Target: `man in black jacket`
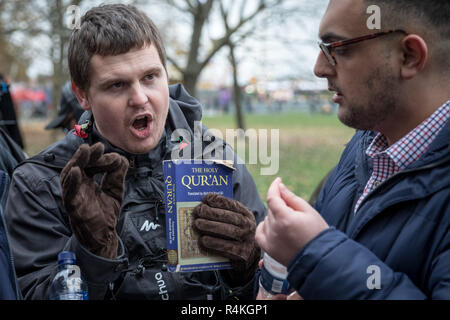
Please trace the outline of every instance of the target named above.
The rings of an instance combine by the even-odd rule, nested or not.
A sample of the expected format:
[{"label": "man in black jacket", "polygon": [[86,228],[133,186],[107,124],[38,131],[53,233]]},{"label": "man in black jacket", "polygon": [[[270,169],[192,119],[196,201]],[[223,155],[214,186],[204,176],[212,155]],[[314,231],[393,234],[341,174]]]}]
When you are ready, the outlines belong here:
[{"label": "man in black jacket", "polygon": [[[201,205],[200,240],[205,249],[230,257],[234,269],[224,271],[189,273],[167,273],[166,231],[163,199],[164,189],[162,161],[172,158],[173,150],[179,150],[181,146],[174,131],[194,134],[196,122],[201,120],[201,106],[179,85],[168,87],[164,48],[158,31],[149,18],[132,6],[120,5],[106,5],[90,9],[82,19],[80,28],[72,34],[69,49],[69,64],[74,91],[85,112],[76,127],[63,139],[24,163],[15,170],[11,185],[6,214],[17,272],[23,296],[28,299],[48,299],[48,287],[55,274],[57,254],[65,249],[73,252],[89,286],[89,298],[94,299],[203,299],[252,298],[253,278],[260,251],[254,240],[255,225],[265,216],[265,209],[247,168],[234,156],[234,200],[209,201]],[[220,226],[212,236],[203,238],[206,234],[201,228],[205,222]],[[236,225],[215,221],[225,209]],[[232,229],[239,236],[226,237],[226,231]],[[229,154],[229,147],[222,142],[225,153]],[[229,247],[222,246],[224,238]],[[244,215],[250,209],[251,217]],[[203,151],[207,142],[202,142]],[[155,228],[144,228],[151,224]]]},{"label": "man in black jacket", "polygon": [[66,82],[62,89],[61,94],[60,102],[58,106],[58,112],[57,116],[46,125],[45,129],[47,130],[60,128],[66,133],[74,128],[82,114],[83,114],[83,110],[76,97],[73,91],[71,82]]}]

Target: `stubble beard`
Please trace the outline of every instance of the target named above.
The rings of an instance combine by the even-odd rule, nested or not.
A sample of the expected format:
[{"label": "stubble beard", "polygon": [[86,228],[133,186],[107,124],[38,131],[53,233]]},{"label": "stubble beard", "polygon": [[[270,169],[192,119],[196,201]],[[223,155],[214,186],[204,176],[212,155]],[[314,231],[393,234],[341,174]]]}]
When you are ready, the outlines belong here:
[{"label": "stubble beard", "polygon": [[381,124],[397,110],[396,85],[395,79],[390,68],[386,65],[382,68],[377,68],[372,74],[372,76],[364,81],[368,96],[359,98],[368,100],[365,102],[350,101],[346,107],[340,107],[338,114],[339,120],[344,124],[352,128],[359,130],[370,130],[377,131]]}]

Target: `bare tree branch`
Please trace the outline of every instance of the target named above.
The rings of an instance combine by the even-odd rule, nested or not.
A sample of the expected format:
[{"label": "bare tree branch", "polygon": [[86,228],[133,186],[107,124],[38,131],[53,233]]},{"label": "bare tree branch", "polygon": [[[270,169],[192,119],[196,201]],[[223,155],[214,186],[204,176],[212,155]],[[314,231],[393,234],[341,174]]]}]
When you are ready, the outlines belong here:
[{"label": "bare tree branch", "polygon": [[182,6],[175,1],[173,0],[167,0],[167,4],[174,8],[183,13],[187,13],[185,12],[188,11],[192,14],[194,14],[194,8],[192,8],[190,3],[188,2],[190,1],[186,1],[184,2],[188,5],[186,7]]},{"label": "bare tree branch", "polygon": [[[192,31],[187,47],[186,60],[180,63],[179,54],[172,54],[167,58],[182,75],[184,84],[190,93],[195,95],[196,83],[202,71],[222,48],[231,44],[235,46],[234,54],[236,54],[243,41],[267,31],[266,26],[283,24],[297,15],[318,7],[317,3],[323,2],[324,0],[309,2],[305,0],[259,0],[255,1],[241,0],[170,0],[166,3],[177,11],[190,18]],[[213,18],[218,15],[224,31],[221,35],[213,35],[213,38],[204,36],[205,27],[216,24]],[[282,35],[273,34],[269,37],[276,38],[279,44],[283,45]],[[288,41],[293,39],[284,38]],[[264,25],[260,25],[264,21]]]},{"label": "bare tree branch", "polygon": [[[203,61],[199,63],[202,70],[210,61],[215,54],[224,46],[228,43],[232,35],[248,22],[255,18],[262,11],[267,8],[265,2],[261,0],[258,6],[255,11],[245,18],[241,19],[234,27],[230,28],[226,31],[225,35],[220,38],[213,41],[213,47]],[[280,1],[282,0],[278,0],[277,3]]]},{"label": "bare tree branch", "polygon": [[225,9],[222,0],[220,3],[220,11],[223,21],[225,29],[228,33],[229,30],[228,19],[228,13]]},{"label": "bare tree branch", "polygon": [[[192,0],[185,0],[185,1],[188,6],[189,10],[193,15],[197,14],[197,10],[198,8],[195,4],[190,1]],[[200,5],[202,4],[197,4]]]},{"label": "bare tree branch", "polygon": [[166,56],[168,61],[172,64],[175,69],[181,73],[183,73],[186,71],[176,62],[177,61],[170,56],[168,55]]},{"label": "bare tree branch", "polygon": [[245,0],[241,2],[241,5],[239,11],[240,15],[240,19],[241,21],[244,17],[244,14],[245,8],[247,4],[247,0]]}]

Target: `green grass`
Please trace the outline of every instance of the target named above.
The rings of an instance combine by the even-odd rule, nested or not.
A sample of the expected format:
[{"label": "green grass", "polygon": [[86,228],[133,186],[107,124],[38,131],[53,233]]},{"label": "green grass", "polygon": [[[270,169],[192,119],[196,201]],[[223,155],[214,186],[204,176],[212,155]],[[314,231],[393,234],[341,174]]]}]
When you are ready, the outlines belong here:
[{"label": "green grass", "polygon": [[[267,128],[298,129],[304,127],[310,128],[329,127],[344,127],[340,129],[347,129],[339,121],[335,115],[300,113],[284,113],[282,114],[251,114],[245,116],[245,124],[247,128]],[[203,117],[203,123],[211,128],[236,128],[235,115],[222,115],[224,116],[208,117]]]},{"label": "green grass", "polygon": [[[247,166],[254,179],[261,197],[265,200],[267,191],[272,181],[278,176],[282,178],[285,185],[298,195],[307,200],[323,177],[337,164],[345,145],[354,133],[354,130],[344,126],[334,115],[326,115],[318,114],[312,115],[304,113],[291,113],[287,114],[251,115],[246,117],[246,129],[268,129],[270,134],[270,129],[279,129],[279,167],[278,173],[271,175],[261,175],[261,164],[248,164],[248,150],[245,155],[238,154],[242,159],[246,159]],[[207,127],[222,130],[231,129],[236,127],[233,116],[228,115],[211,118],[204,118],[203,122]],[[271,150],[267,153],[271,156]]]}]

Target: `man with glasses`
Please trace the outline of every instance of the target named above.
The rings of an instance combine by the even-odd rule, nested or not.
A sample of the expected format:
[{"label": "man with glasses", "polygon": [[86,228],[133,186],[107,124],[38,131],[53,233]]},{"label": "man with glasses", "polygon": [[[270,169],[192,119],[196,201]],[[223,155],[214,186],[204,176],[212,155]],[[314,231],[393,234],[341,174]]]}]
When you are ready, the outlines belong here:
[{"label": "man with glasses", "polygon": [[[449,0],[331,0],[320,25],[321,50],[314,69],[316,76],[328,79],[329,90],[335,92],[333,99],[339,105],[338,116],[342,123],[358,130],[347,146],[339,162],[321,192],[314,208],[288,190],[278,177],[272,184],[267,194],[268,214],[257,230],[256,239],[262,249],[288,268],[290,285],[305,299],[450,299],[450,126],[450,4]],[[368,30],[366,8],[375,4],[381,8],[382,30]]]}]

